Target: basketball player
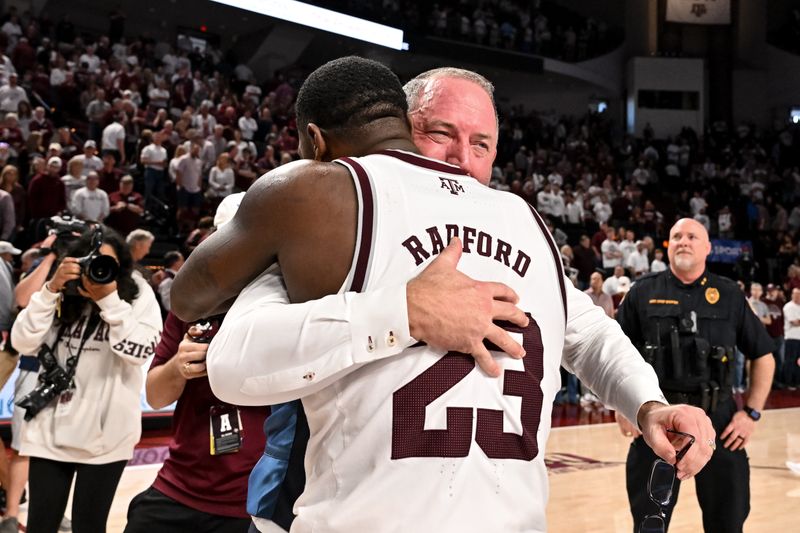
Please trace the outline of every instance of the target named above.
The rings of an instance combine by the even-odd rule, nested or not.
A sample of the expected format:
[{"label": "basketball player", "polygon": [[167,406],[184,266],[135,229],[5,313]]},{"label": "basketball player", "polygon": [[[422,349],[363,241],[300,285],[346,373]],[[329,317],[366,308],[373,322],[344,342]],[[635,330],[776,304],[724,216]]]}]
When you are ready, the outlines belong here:
[{"label": "basketball player", "polygon": [[[517,293],[531,319],[526,325],[508,328],[521,336],[528,355],[522,360],[497,354],[504,380],[491,378],[500,372],[472,372],[475,364],[472,358],[423,346],[407,348],[401,357],[387,357],[367,366],[368,358],[336,361],[341,369],[319,368],[321,378],[333,384],[304,397],[312,433],[307,461],[311,477],[301,502],[295,529],[302,531],[322,522],[332,530],[359,530],[365,528],[435,529],[462,528],[465,522],[485,530],[544,530],[545,471],[540,451],[549,430],[549,400],[555,393],[567,318],[563,277],[554,247],[538,216],[517,198],[484,188],[457,168],[416,156],[398,100],[387,87],[397,83],[389,71],[374,63],[348,58],[324,66],[308,78],[298,100],[302,155],[325,161],[343,153],[380,153],[357,160],[345,159],[340,165],[302,164],[269,175],[247,196],[235,221],[240,227],[210,239],[199,270],[215,274],[206,284],[220,283],[221,258],[225,256],[235,283],[253,276],[239,260],[243,251],[253,255],[245,263],[280,263],[291,299],[301,301],[338,290],[344,282],[356,290],[403,286],[433,254],[443,253],[445,239],[455,234],[463,236],[464,270],[474,275],[505,280]],[[707,438],[704,420],[687,407],[670,408],[636,401],[657,391],[652,373],[641,367],[641,358],[619,332],[616,339],[606,335],[603,347],[579,346],[578,338],[571,339],[573,353],[591,350],[601,353],[591,361],[572,360],[579,374],[586,372],[594,389],[636,417],[652,441],[674,461],[674,454],[662,429],[675,426]],[[259,377],[250,384],[256,388],[316,382],[315,370],[298,375],[299,366]],[[387,521],[392,497],[430,511]],[[585,339],[597,328],[588,304],[573,312],[572,322],[583,320]],[[681,475],[690,475],[708,459],[698,448],[692,463],[681,461]],[[508,505],[515,512],[477,513],[476,501]],[[262,309],[237,303],[230,311],[259,316]],[[387,346],[414,342],[391,334],[384,339]],[[431,499],[441,498],[448,518],[431,508]],[[504,214],[500,218],[477,206],[491,206]],[[456,238],[448,253],[456,255],[462,244]],[[360,103],[361,112],[354,113],[355,99],[374,98]],[[259,237],[264,249],[252,249],[255,237]],[[382,247],[382,254],[370,253],[371,245]],[[480,407],[475,424],[471,405]],[[361,233],[356,247],[356,219]]]}]

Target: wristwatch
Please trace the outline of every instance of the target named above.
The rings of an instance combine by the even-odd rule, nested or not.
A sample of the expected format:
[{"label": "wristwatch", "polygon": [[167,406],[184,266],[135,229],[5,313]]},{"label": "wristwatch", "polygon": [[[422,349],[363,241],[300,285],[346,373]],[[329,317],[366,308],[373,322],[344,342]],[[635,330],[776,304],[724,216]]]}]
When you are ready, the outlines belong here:
[{"label": "wristwatch", "polygon": [[746,405],[743,407],[743,411],[754,421],[759,421],[761,417],[762,416],[760,412]]}]

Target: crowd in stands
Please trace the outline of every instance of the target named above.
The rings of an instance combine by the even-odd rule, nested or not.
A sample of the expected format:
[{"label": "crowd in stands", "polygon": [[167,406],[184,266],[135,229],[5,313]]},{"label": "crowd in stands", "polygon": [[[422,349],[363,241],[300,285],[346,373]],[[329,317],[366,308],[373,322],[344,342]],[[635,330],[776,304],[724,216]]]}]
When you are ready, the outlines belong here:
[{"label": "crowd in stands", "polygon": [[[11,10],[0,26],[0,240],[12,241],[23,250],[42,240],[48,219],[62,213],[107,224],[125,236],[142,226],[150,230],[152,240],[172,242],[167,270],[154,277],[155,289],[214,228],[210,216],[223,197],[247,189],[260,175],[297,157],[298,138],[292,109],[298,81],[281,76],[259,83],[248,67],[212,45],[202,52],[142,38],[126,38],[118,20],[108,35],[81,36],[67,17],[56,23]],[[641,138],[620,135],[606,115],[594,113],[571,117],[514,106],[500,111],[499,151],[491,185],[520,195],[547,217],[576,286],[591,290],[593,276],[599,269],[603,289],[617,306],[622,292],[645,273],[665,269],[665,238],[674,219],[690,216],[702,222],[713,236],[751,242],[734,266],[718,265],[720,272],[743,281],[748,291],[752,282],[773,283],[784,289],[786,298],[800,283],[800,158],[796,128],[765,131],[749,125],[712,124],[704,133],[685,128],[679,136],[664,138],[649,124]],[[501,22],[520,10],[519,2],[433,3],[431,13],[470,10]],[[548,2],[533,2],[523,21],[535,27]],[[387,10],[404,8],[401,1],[382,2]],[[168,291],[161,290],[161,304],[169,308]],[[452,29],[447,23],[438,29],[449,36]],[[344,2],[351,8],[363,7],[363,2]],[[163,250],[157,262],[164,267]],[[146,251],[138,260],[147,262]]]},{"label": "crowd in stands", "polygon": [[399,26],[409,32],[524,53],[540,55],[571,62],[580,61],[606,53],[622,43],[621,34],[608,26],[604,21],[581,16],[556,3],[545,0],[442,0],[438,2],[424,3],[407,0],[384,0],[380,3],[361,0],[319,0],[312,3],[350,13],[393,26]]}]

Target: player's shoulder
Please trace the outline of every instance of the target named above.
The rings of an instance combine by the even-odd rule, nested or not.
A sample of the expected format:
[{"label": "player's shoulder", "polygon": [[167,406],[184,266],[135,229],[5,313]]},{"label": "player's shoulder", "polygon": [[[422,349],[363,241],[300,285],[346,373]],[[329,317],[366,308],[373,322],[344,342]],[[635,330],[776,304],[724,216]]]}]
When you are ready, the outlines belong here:
[{"label": "player's shoulder", "polygon": [[279,191],[283,194],[296,193],[305,193],[307,189],[313,190],[331,186],[346,179],[349,181],[349,173],[343,166],[330,162],[323,162],[311,160],[298,160],[280,166],[259,177],[246,193],[252,196],[259,196],[266,193],[274,193]]}]

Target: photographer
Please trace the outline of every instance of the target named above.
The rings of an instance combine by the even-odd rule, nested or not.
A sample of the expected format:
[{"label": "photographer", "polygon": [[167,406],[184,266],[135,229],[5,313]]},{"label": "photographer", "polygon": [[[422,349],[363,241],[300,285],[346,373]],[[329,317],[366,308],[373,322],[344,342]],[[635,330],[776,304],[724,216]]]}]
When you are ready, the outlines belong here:
[{"label": "photographer", "polygon": [[[103,532],[116,488],[127,460],[131,458],[141,433],[139,396],[143,377],[140,367],[152,354],[160,333],[160,315],[154,295],[143,280],[132,277],[132,261],[126,246],[117,234],[105,229],[101,235],[86,233],[60,262],[53,276],[31,299],[28,307],[21,312],[12,330],[12,341],[21,353],[38,353],[41,364],[39,386],[20,403],[27,409],[27,426],[23,436],[20,454],[30,456],[30,499],[27,531],[31,533],[56,533],[67,502],[72,481],[76,475],[72,510],[73,532]],[[110,255],[119,270],[116,279],[107,280],[110,259],[97,260]]]}]

